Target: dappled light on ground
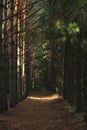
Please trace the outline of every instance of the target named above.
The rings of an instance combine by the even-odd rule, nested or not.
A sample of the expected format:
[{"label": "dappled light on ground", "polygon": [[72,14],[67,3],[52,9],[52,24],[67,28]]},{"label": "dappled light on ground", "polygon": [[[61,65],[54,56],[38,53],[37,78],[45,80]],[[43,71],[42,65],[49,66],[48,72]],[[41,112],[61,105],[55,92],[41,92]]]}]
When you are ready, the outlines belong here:
[{"label": "dappled light on ground", "polygon": [[36,100],[44,102],[47,101],[51,101],[57,99],[59,99],[61,97],[57,94],[52,94],[54,95],[46,96],[29,96],[28,99]]}]

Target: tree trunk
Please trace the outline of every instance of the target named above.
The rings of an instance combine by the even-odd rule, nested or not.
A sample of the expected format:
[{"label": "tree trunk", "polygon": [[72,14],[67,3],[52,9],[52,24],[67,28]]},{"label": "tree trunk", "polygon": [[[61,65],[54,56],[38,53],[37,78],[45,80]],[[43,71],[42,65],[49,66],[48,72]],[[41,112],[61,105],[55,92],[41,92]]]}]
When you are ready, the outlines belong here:
[{"label": "tree trunk", "polygon": [[52,92],[56,92],[56,76],[55,63],[55,48],[56,50],[55,45],[55,40],[51,38],[50,43],[51,48],[49,49],[51,49],[50,52],[51,52],[50,57],[51,57],[50,60],[50,89]]},{"label": "tree trunk", "polygon": [[81,93],[82,95],[81,86],[81,72],[82,74],[81,70],[81,66],[82,62],[81,63],[82,59],[81,61],[82,56],[80,55],[82,55],[81,44],[81,37],[79,34],[79,43],[77,43],[77,49],[76,58],[77,56],[76,61],[77,59],[76,64],[77,64],[76,69],[76,111],[79,111],[77,112],[81,111],[82,101],[81,100],[81,95],[82,97]]},{"label": "tree trunk", "polygon": [[83,103],[84,107],[83,105],[84,108],[83,109],[85,113],[85,120],[87,124],[87,52],[85,52],[83,59],[83,101],[84,105]]}]

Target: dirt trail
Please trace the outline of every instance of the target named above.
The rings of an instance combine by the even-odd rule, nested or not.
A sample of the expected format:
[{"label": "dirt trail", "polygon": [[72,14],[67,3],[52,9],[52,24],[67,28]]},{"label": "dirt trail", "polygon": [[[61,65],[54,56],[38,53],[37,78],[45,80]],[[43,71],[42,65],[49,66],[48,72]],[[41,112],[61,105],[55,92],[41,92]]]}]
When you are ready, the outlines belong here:
[{"label": "dirt trail", "polygon": [[82,120],[81,114],[78,114],[73,111],[70,111],[66,102],[61,98],[57,97],[57,95],[52,95],[50,96],[40,96],[36,98],[35,96],[29,97],[22,102],[18,104],[8,112],[4,112],[3,114],[0,114],[0,130],[87,130],[87,128]]}]

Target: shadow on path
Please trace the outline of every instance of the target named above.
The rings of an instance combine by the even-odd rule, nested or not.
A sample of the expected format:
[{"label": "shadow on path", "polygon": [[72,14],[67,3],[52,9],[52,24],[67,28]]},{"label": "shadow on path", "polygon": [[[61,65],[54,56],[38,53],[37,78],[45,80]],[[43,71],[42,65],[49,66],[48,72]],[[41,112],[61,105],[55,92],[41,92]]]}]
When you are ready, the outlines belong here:
[{"label": "shadow on path", "polygon": [[81,114],[78,114],[73,111],[74,110],[70,111],[68,108],[68,103],[65,101],[64,101],[62,97],[60,97],[56,94],[49,95],[41,94],[32,94],[22,102],[16,105],[16,107],[11,109],[9,112],[5,112],[2,114],[0,114],[0,130],[87,130],[87,127],[86,127],[84,122],[83,121]]}]

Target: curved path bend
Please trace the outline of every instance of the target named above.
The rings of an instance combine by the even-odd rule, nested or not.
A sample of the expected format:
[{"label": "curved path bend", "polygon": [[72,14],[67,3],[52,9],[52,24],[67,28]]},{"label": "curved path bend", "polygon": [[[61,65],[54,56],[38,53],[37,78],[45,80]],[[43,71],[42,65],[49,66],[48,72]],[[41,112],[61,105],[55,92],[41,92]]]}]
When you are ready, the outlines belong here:
[{"label": "curved path bend", "polygon": [[47,96],[44,95],[40,96],[34,96],[34,95],[27,98],[23,101],[15,106],[16,107],[9,110],[11,111],[5,112],[2,114],[0,114],[0,130],[87,130],[87,126],[86,128],[84,121],[83,123],[82,115],[74,112],[69,106],[66,101],[64,101],[61,97],[57,97],[59,96],[55,94]]}]

